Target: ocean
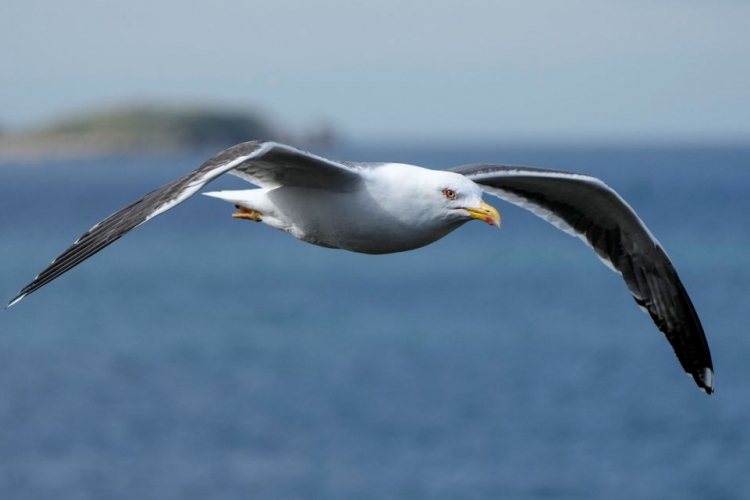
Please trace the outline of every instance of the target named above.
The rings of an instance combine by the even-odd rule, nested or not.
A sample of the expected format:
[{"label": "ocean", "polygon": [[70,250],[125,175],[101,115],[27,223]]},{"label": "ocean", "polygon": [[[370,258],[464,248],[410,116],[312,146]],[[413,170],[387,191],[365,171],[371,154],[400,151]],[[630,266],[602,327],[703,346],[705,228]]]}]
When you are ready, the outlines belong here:
[{"label": "ocean", "polygon": [[[326,154],[355,161],[397,161],[441,168],[464,163],[501,162],[582,172],[600,177],[627,199],[667,249],[703,322],[712,351],[716,375],[716,394],[706,397],[683,372],[664,337],[634,303],[619,276],[609,270],[581,243],[515,206],[486,197],[504,217],[501,231],[473,222],[429,247],[400,255],[371,256],[313,247],[261,224],[231,219],[232,206],[199,196],[143,226],[0,316],[0,499],[110,500],[227,499],[311,500],[526,499],[747,499],[750,489],[750,147],[440,147],[349,146]],[[196,167],[210,154],[187,154],[173,157],[126,157],[0,165],[0,297],[6,302],[91,225],[154,188]],[[245,186],[236,178],[214,182],[211,189]]]}]

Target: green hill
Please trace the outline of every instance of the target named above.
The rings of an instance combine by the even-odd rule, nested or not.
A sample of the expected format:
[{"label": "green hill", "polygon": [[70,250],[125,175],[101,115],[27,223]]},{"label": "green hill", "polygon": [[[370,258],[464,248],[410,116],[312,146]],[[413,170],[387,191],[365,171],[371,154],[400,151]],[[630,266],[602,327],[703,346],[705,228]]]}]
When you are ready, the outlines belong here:
[{"label": "green hill", "polygon": [[257,114],[219,110],[212,108],[197,108],[132,106],[105,111],[94,112],[66,119],[29,132],[3,135],[0,139],[0,157],[55,156],[68,156],[136,152],[170,152],[194,149],[214,148],[218,149],[244,141],[275,136],[268,122]]}]

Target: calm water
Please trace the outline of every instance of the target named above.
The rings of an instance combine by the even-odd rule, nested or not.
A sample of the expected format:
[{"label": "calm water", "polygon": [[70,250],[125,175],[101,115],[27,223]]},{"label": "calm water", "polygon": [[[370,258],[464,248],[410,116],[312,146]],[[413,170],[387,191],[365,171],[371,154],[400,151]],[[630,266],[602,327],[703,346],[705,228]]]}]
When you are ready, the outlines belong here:
[{"label": "calm water", "polygon": [[[750,174],[749,149],[487,149],[401,150],[371,147],[336,152],[351,160],[393,160],[439,167],[480,161],[517,163],[586,172],[602,177],[630,201],[670,253],[703,321],[713,353],[717,379],[717,394],[707,398],[681,370],[667,342],[634,303],[621,282],[582,244],[523,211],[496,200],[505,224],[502,231],[471,223],[435,245],[409,254],[372,257],[312,247],[264,226],[230,219],[231,206],[200,196],[148,224],[12,309],[0,314],[0,499],[268,499],[273,500],[404,499],[745,499],[750,493]],[[90,225],[151,189],[195,167],[205,155],[169,159],[137,158],[0,166],[0,296],[5,302]],[[241,181],[227,178],[214,187],[242,186]]]}]

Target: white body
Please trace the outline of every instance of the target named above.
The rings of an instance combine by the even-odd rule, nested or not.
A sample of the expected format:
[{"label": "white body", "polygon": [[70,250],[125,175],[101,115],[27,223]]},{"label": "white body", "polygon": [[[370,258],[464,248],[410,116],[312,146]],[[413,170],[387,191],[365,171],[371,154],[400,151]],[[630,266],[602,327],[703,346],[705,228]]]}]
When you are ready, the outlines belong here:
[{"label": "white body", "polygon": [[261,220],[272,227],[282,230],[303,241],[321,246],[371,254],[380,254],[406,251],[425,246],[438,240],[470,220],[463,210],[436,210],[436,205],[451,205],[441,192],[449,186],[459,186],[460,202],[465,206],[477,206],[481,201],[481,191],[476,184],[458,174],[402,164],[386,164],[362,172],[363,182],[353,190],[337,191],[297,186],[285,186],[235,191],[208,192],[204,194],[262,213]]}]

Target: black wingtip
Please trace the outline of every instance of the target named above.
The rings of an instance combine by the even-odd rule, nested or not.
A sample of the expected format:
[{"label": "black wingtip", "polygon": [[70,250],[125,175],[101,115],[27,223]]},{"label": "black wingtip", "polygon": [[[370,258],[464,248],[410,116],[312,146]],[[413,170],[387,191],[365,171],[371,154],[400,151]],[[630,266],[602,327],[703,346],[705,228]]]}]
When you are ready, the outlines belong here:
[{"label": "black wingtip", "polygon": [[10,301],[3,309],[3,311],[4,311],[10,308],[19,302],[26,297],[27,293],[22,293],[17,296]]},{"label": "black wingtip", "polygon": [[711,395],[714,391],[714,377],[713,370],[707,366],[703,368],[699,369],[692,373],[694,379],[697,384],[706,394]]}]

